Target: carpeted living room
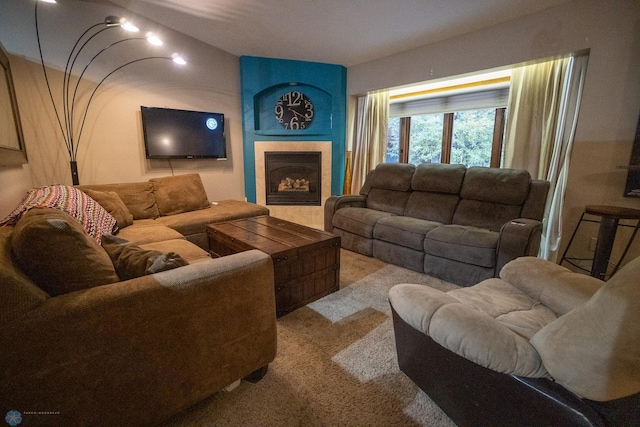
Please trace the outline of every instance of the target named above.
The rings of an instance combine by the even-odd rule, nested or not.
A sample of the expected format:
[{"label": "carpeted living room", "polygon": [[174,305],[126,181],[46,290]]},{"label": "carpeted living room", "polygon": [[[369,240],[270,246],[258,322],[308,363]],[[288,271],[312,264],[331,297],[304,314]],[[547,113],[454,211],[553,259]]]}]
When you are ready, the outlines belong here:
[{"label": "carpeted living room", "polygon": [[445,414],[400,371],[397,365],[390,309],[387,299],[388,290],[396,283],[419,283],[445,291],[458,287],[453,284],[352,252],[343,250],[341,254],[340,290],[278,319],[278,352],[265,377],[255,385],[244,381],[235,389],[218,393],[160,425],[168,426],[217,425],[261,425],[265,426],[298,425],[398,425],[451,426],[455,425]]},{"label": "carpeted living room", "polygon": [[0,268],[0,411],[8,425],[308,426],[406,426],[640,426],[640,83],[635,72],[640,66],[640,0],[454,0],[441,4],[432,1],[254,0],[3,0],[0,10]]}]

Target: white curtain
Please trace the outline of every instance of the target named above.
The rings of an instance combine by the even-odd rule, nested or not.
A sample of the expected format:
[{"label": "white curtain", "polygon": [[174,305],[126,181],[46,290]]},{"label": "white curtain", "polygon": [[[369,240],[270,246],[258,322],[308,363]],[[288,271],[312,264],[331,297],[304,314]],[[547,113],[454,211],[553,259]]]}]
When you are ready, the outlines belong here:
[{"label": "white curtain", "polygon": [[527,169],[534,178],[548,180],[551,184],[545,214],[539,257],[556,262],[562,231],[562,213],[569,166],[588,59],[587,54],[517,68],[513,70],[506,122],[504,166],[508,168]]},{"label": "white curtain", "polygon": [[379,91],[358,98],[353,139],[351,185],[351,194],[358,194],[365,180],[367,173],[380,163],[385,161],[387,141],[389,109],[389,96],[388,91]]}]

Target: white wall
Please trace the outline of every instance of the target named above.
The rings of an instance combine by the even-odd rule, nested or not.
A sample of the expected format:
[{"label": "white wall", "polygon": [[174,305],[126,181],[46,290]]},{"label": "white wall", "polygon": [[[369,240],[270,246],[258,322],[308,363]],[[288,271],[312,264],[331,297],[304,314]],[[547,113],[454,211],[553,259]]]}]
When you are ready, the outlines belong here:
[{"label": "white wall", "polygon": [[[640,0],[576,0],[523,18],[479,31],[349,68],[348,73],[348,93],[353,96],[376,90],[492,69],[590,48],[589,64],[573,154],[567,193],[563,236],[566,243],[585,206],[591,204],[606,204],[640,208],[640,199],[623,198],[627,170],[619,168],[628,165],[640,108]],[[640,238],[635,245],[635,254],[640,253]]]}]

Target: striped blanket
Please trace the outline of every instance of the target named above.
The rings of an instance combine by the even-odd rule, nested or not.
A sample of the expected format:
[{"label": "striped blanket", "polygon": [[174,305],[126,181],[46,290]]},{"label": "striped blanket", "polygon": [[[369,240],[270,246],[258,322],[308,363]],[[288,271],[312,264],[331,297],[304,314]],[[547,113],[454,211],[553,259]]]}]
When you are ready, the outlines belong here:
[{"label": "striped blanket", "polygon": [[26,211],[36,208],[53,208],[61,210],[67,213],[79,222],[87,232],[91,236],[100,244],[103,234],[117,234],[117,227],[115,218],[93,199],[81,191],[73,187],[56,184],[30,190],[16,208],[5,218],[0,222],[0,226],[9,225],[15,225]]}]

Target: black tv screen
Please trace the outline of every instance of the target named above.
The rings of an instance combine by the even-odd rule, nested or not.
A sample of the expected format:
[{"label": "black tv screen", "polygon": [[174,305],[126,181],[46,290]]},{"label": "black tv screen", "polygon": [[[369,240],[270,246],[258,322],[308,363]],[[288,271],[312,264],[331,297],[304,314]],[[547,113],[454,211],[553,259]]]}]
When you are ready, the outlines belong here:
[{"label": "black tv screen", "polygon": [[141,106],[141,111],[145,149],[147,159],[192,159],[205,158],[226,159],[226,151],[224,114]]}]

